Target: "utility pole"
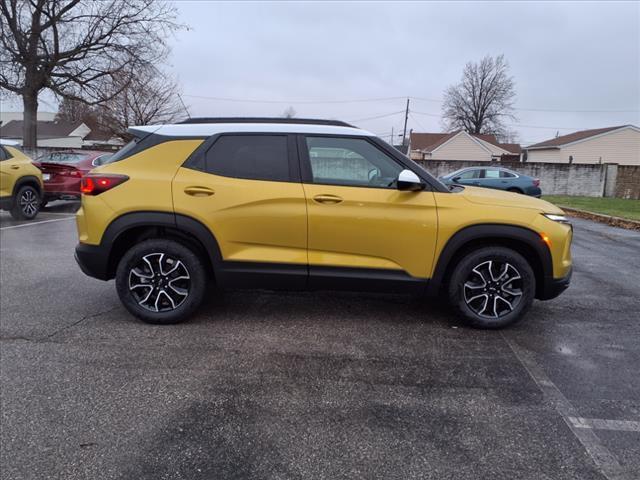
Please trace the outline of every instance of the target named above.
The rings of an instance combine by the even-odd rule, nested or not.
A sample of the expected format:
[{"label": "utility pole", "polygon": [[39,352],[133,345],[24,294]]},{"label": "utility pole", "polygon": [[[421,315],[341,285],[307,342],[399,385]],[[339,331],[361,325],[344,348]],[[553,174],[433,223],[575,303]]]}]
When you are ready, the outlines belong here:
[{"label": "utility pole", "polygon": [[393,147],[394,145],[394,128],[392,125],[391,134],[391,142],[390,142]]},{"label": "utility pole", "polygon": [[408,118],[409,110],[409,104],[410,100],[408,97],[407,100],[406,107],[404,125],[402,139],[402,146],[406,145],[405,144],[406,131]]}]

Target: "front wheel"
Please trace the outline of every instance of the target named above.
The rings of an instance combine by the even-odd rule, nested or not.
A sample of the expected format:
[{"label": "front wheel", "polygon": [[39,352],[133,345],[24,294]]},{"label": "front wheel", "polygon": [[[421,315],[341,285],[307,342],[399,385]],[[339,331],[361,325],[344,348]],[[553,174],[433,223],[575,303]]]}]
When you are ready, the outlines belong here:
[{"label": "front wheel", "polygon": [[40,196],[38,190],[29,185],[25,185],[18,190],[11,209],[10,213],[13,218],[17,220],[30,220],[35,218],[40,209]]},{"label": "front wheel", "polygon": [[116,273],[116,289],[123,304],[131,313],[145,322],[155,324],[172,324],[185,320],[195,312],[203,300],[208,279],[202,260],[190,249],[180,243],[166,239],[153,239],[143,241],[127,251],[119,262]]},{"label": "front wheel", "polygon": [[519,253],[508,248],[495,246],[482,248],[468,254],[456,265],[450,279],[448,291],[451,304],[470,325],[479,328],[501,328],[514,323],[523,317],[532,304],[535,294],[535,276],[530,265]]}]

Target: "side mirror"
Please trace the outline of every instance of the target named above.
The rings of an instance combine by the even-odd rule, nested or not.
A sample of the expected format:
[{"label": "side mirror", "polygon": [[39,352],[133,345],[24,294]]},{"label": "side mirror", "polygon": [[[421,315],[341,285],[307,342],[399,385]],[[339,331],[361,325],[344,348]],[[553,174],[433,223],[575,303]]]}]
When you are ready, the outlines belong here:
[{"label": "side mirror", "polygon": [[425,185],[415,173],[410,170],[406,169],[401,171],[398,177],[397,182],[397,189],[403,191],[417,191],[425,189]]},{"label": "side mirror", "polygon": [[95,167],[102,165],[102,161],[101,157],[96,157],[92,162],[92,166]]},{"label": "side mirror", "polygon": [[460,176],[455,176],[457,177],[452,178],[452,181],[457,183],[461,178]]}]

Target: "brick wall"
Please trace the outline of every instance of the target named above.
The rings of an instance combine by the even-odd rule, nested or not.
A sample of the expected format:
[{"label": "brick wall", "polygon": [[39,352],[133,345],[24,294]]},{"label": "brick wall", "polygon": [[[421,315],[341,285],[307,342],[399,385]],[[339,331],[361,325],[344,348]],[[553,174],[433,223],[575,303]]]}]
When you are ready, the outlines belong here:
[{"label": "brick wall", "polygon": [[[447,161],[443,160],[435,161],[426,160],[418,162],[436,176],[440,176],[462,168],[474,166],[500,166],[511,169],[519,173],[540,179],[540,185],[544,195],[574,195],[598,197],[603,196],[606,176],[606,165],[596,164],[527,163],[511,162],[492,163],[464,161]],[[638,167],[619,167],[619,169],[626,168],[636,169],[635,178],[637,195],[638,183]],[[619,188],[616,188],[616,197],[618,194]],[[628,181],[633,183],[633,178]],[[618,176],[622,175],[618,170]]]},{"label": "brick wall", "polygon": [[617,179],[615,191],[615,196],[619,198],[634,199],[640,199],[640,166],[633,166],[624,165],[618,166],[617,175]]}]

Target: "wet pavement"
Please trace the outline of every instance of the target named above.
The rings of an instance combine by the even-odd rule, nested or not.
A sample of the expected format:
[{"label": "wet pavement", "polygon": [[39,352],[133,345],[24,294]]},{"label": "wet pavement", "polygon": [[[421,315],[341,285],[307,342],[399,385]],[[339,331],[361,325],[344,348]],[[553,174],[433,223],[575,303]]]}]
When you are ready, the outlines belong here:
[{"label": "wet pavement", "polygon": [[465,328],[440,304],[409,297],[339,293],[213,292],[199,314],[187,324],[162,327],[145,325],[131,318],[119,303],[113,285],[83,276],[72,258],[76,237],[71,205],[59,204],[47,209],[32,223],[17,222],[0,212],[0,311],[1,479],[130,479],[285,479],[379,479],[640,479],[640,234],[575,219],[573,286],[555,301],[536,302],[524,322],[498,333]]}]

